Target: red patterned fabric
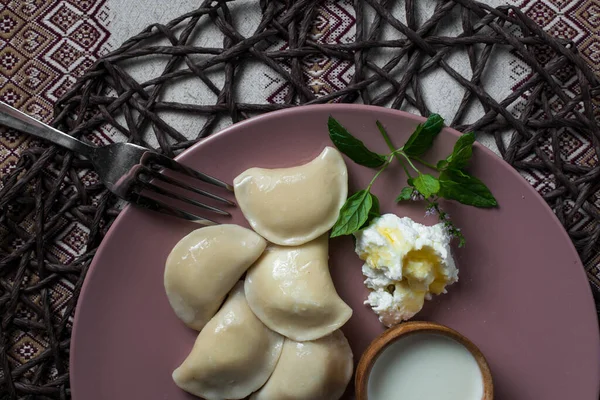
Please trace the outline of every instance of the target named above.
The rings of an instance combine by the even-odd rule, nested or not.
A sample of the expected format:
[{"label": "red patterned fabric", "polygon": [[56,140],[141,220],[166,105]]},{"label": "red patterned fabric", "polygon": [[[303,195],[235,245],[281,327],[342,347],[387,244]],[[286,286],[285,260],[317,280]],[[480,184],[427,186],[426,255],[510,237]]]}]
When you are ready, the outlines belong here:
[{"label": "red patterned fabric", "polygon": [[[110,34],[107,28],[109,15],[105,0],[16,0],[0,0],[0,100],[44,121],[52,120],[54,102],[65,93],[75,80],[99,57]],[[61,221],[63,227],[49,244],[46,257],[48,261],[65,264],[71,263],[83,252],[89,229],[74,219]],[[49,346],[48,338],[15,328],[7,333],[10,346],[8,361],[11,370],[40,355]],[[0,176],[6,175],[15,165],[22,153],[35,139],[12,130],[0,127]],[[72,298],[73,282],[62,278],[53,285],[50,295],[50,311],[57,318],[62,318],[67,302]],[[17,305],[17,318],[40,320],[41,316],[34,308],[43,306],[40,294],[34,291],[25,296],[36,306]],[[23,242],[0,224],[0,248],[7,250],[20,246]],[[24,288],[35,285],[40,279],[34,271],[30,271],[21,281],[15,276],[9,277],[9,281]],[[21,224],[20,228],[30,232],[34,229],[33,214]],[[42,380],[50,382],[57,376],[57,367],[44,372]],[[25,375],[31,377],[31,371]],[[0,378],[3,371],[0,367]]]},{"label": "red patterned fabric", "polygon": [[[516,3],[527,15],[553,36],[571,41],[576,45],[581,55],[595,72],[600,75],[600,0],[582,0],[578,1],[566,0],[523,0]],[[581,135],[574,129],[564,128],[558,135],[562,138],[559,157],[566,163],[582,167],[594,167],[600,162],[594,149],[595,144]],[[523,175],[541,195],[549,193],[556,188],[554,175],[547,171],[531,170]],[[596,289],[600,291],[600,247],[597,247],[590,259],[584,260],[589,280]],[[565,229],[590,230],[597,222],[591,215],[580,208],[566,225]],[[576,89],[574,70],[564,69],[562,75],[563,85],[573,89],[565,91],[567,95],[572,98],[579,94]],[[538,48],[536,57],[543,66],[550,60],[552,53],[548,48]],[[552,159],[556,156],[552,148],[551,139],[547,138],[540,148]],[[597,105],[594,111],[600,125],[600,97],[596,96],[594,100]],[[556,110],[562,109],[562,103],[558,98],[550,99],[552,107]],[[595,193],[593,205],[600,211],[600,190]],[[521,85],[531,77],[531,73],[522,75],[515,87]],[[574,202],[570,200],[563,211],[568,214],[573,210]],[[522,68],[521,64],[515,63],[513,70]],[[529,158],[534,161],[539,160],[533,153]]]}]

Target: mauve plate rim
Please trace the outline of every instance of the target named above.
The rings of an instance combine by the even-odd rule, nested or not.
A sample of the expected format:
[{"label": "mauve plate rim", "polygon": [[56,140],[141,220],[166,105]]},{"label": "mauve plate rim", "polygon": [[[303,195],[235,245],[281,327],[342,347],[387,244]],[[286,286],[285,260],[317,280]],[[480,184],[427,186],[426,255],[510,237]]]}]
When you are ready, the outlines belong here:
[{"label": "mauve plate rim", "polygon": [[[192,157],[199,148],[223,137],[247,129],[247,127],[266,119],[283,118],[304,112],[309,113],[313,110],[317,111],[330,110],[330,112],[359,110],[372,112],[380,115],[385,114],[393,118],[401,118],[411,120],[418,123],[424,122],[427,118],[400,110],[376,106],[357,104],[338,104],[329,104],[302,105],[263,114],[231,125],[195,144],[174,158],[181,162],[185,162],[185,158]],[[528,192],[536,198],[548,216],[559,229],[569,249],[577,263],[578,268],[573,268],[571,273],[579,275],[579,279],[583,279],[585,283],[585,288],[592,310],[595,309],[592,291],[582,262],[568,234],[550,207],[541,196],[517,170],[488,148],[476,141],[473,145],[488,158],[493,160],[494,168],[501,168],[507,171],[513,178],[521,181]],[[71,396],[76,400],[75,370],[76,338],[78,334],[80,309],[81,302],[85,300],[87,288],[92,280],[94,272],[98,267],[102,254],[109,243],[112,236],[127,219],[135,207],[127,204],[112,224],[98,248],[89,267],[81,289],[75,310],[73,325],[69,348],[69,377],[71,384]],[[445,126],[443,132],[458,138],[462,133],[450,127]],[[600,326],[596,325],[596,352],[600,357]],[[600,363],[598,363],[596,375],[600,376]],[[596,390],[600,396],[600,380]],[[593,313],[597,320],[597,314]]]}]

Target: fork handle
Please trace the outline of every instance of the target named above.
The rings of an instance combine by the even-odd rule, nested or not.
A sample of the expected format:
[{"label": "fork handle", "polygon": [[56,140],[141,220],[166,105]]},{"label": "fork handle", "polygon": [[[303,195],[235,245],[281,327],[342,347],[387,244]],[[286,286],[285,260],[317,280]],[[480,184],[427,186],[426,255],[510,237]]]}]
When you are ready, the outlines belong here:
[{"label": "fork handle", "polygon": [[48,125],[39,121],[28,115],[0,101],[0,124],[19,131],[27,133],[40,138],[45,139],[53,143],[90,158],[95,148],[87,144]]}]

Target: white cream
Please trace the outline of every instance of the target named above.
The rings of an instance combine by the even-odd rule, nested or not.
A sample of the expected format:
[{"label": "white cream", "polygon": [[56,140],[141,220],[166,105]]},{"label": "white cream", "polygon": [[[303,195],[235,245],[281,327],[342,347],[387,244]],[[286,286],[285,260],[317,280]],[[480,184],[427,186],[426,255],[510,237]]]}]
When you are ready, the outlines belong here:
[{"label": "white cream", "polygon": [[398,340],[388,346],[377,359],[369,375],[368,390],[368,400],[411,399],[409,400],[481,400],[483,396],[483,379],[481,371],[475,359],[468,349],[456,341],[446,336],[430,333],[414,333]]},{"label": "white cream", "polygon": [[366,303],[378,314],[381,322],[389,327],[411,318],[422,309],[425,300],[431,300],[433,294],[438,295],[446,292],[446,287],[458,281],[458,270],[452,257],[450,246],[451,238],[442,223],[432,226],[426,226],[418,223],[407,217],[399,217],[393,214],[386,214],[374,220],[366,229],[355,233],[356,241],[355,251],[365,263],[362,268],[363,275],[366,277],[365,284],[370,290]]}]

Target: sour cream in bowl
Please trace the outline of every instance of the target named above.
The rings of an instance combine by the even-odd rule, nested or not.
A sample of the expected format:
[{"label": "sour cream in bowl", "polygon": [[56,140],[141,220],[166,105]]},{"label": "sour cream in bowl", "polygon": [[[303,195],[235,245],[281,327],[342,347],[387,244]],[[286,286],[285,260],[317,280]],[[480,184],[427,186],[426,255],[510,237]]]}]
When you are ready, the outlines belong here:
[{"label": "sour cream in bowl", "polygon": [[355,384],[357,400],[380,400],[399,399],[422,400],[493,400],[493,384],[490,370],[483,354],[471,341],[459,333],[445,326],[429,322],[418,322],[403,323],[385,332],[372,342],[361,358],[357,368]]}]

